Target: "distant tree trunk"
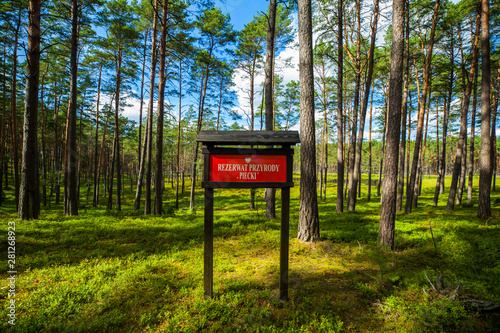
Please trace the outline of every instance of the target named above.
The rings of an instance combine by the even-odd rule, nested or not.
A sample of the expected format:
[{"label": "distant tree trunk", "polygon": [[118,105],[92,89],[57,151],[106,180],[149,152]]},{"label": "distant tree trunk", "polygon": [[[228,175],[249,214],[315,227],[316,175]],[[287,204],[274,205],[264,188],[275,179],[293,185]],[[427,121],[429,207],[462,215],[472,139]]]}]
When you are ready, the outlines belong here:
[{"label": "distant tree trunk", "polygon": [[[61,161],[61,149],[59,143],[59,137],[58,128],[59,130],[58,122],[58,117],[60,102],[61,94],[59,97],[54,99],[54,162],[53,169],[56,174],[56,178],[54,186],[54,190],[56,198],[55,199],[55,205],[59,204],[60,198],[60,181],[62,168]],[[56,86],[57,88],[57,83]]]},{"label": "distant tree trunk", "polygon": [[77,169],[79,156],[77,155],[76,138],[77,99],[78,91],[77,79],[78,71],[77,55],[78,49],[78,0],[72,0],[71,14],[72,18],[71,49],[70,63],[71,73],[70,98],[70,104],[68,110],[68,128],[67,132],[68,136],[67,151],[66,159],[67,163],[67,193],[65,209],[66,207],[66,215],[73,216],[78,214],[77,180]]},{"label": "distant tree trunk", "polygon": [[467,200],[467,204],[470,205],[472,204],[473,180],[474,174],[474,161],[475,143],[474,145],[475,137],[475,124],[476,120],[477,98],[477,90],[478,70],[474,74],[473,93],[473,104],[471,114],[471,126],[470,141],[469,164],[468,179]]},{"label": "distant tree trunk", "polygon": [[453,29],[451,35],[451,41],[450,64],[451,71],[450,73],[447,103],[445,98],[442,140],[441,155],[438,162],[439,168],[436,184],[435,193],[434,195],[433,206],[437,206],[438,202],[439,194],[443,192],[442,187],[444,183],[444,179],[446,170],[446,152],[447,132],[448,126],[449,114],[451,107],[451,101],[453,92],[454,70],[454,44]]},{"label": "distant tree trunk", "polygon": [[[4,173],[6,178],[7,178],[8,171],[5,167],[5,149],[6,141],[5,134],[7,126],[7,90],[7,84],[6,86],[7,78],[7,68],[6,63],[7,53],[6,48],[7,42],[4,42],[3,73],[4,78],[3,82],[2,115],[0,126],[0,188],[0,206],[2,205],[4,196],[3,189],[3,181]],[[45,149],[44,151],[44,157],[45,155]]]},{"label": "distant tree trunk", "polygon": [[410,90],[408,93],[409,104],[408,121],[408,127],[407,125],[408,131],[407,141],[406,156],[405,160],[406,170],[406,185],[408,191],[409,182],[410,168],[410,162],[411,134],[411,120],[412,100],[412,96]]},{"label": "distant tree trunk", "polygon": [[418,204],[418,198],[421,194],[422,185],[423,179],[423,172],[425,164],[425,159],[426,145],[428,129],[428,124],[430,111],[431,101],[431,93],[429,90],[429,96],[426,114],[426,120],[425,129],[424,140],[419,159],[419,165],[418,169],[419,179],[418,184],[416,183],[414,195],[414,198],[413,207],[416,208]]},{"label": "distant tree trunk", "polygon": [[[149,35],[149,27],[145,31],[145,35],[143,51],[143,58],[141,75],[140,94],[139,117],[139,123],[138,150],[137,156],[138,160],[137,167],[137,171],[139,174],[140,164],[144,162],[142,162],[143,158],[141,154],[142,150],[142,123],[143,113],[144,91],[144,85],[145,71],[147,55],[147,42]],[[142,178],[141,180],[141,186],[142,184]]]},{"label": "distant tree trunk", "polygon": [[101,87],[102,73],[102,64],[99,69],[99,75],[97,91],[96,112],[96,116],[95,143],[94,148],[95,146],[94,153],[94,175],[93,198],[93,207],[97,207],[99,201],[98,197],[99,193],[99,183],[98,158],[99,154],[98,153],[98,144],[99,122],[99,118],[100,96]]},{"label": "distant tree trunk", "polygon": [[344,156],[343,141],[344,143],[343,122],[343,0],[338,0],[338,31],[337,35],[338,45],[338,82],[337,105],[337,189],[336,212],[339,213],[343,212],[343,192],[344,170]]},{"label": "distant tree trunk", "polygon": [[368,172],[368,188],[367,201],[370,202],[371,200],[371,196],[372,178],[371,180],[372,174],[372,143],[371,141],[372,133],[373,103],[373,88],[372,91],[370,98],[370,109],[369,130],[369,134],[368,149],[369,153]]},{"label": "distant tree trunk", "polygon": [[[267,44],[266,56],[265,75],[265,113],[266,131],[274,131],[274,112],[273,83],[273,76],[274,70],[273,70],[275,46],[275,36],[276,14],[277,0],[270,0],[268,17]],[[275,189],[270,188],[266,188],[265,192],[266,206],[266,219],[275,219]],[[272,146],[268,146],[268,148],[272,148]]]},{"label": "distant tree trunk", "polygon": [[[198,113],[197,134],[201,130],[204,110],[204,105],[206,94],[206,90],[208,82],[210,70],[209,64],[207,64],[206,69],[205,75],[202,79],[200,91],[200,103]],[[196,142],[195,147],[193,154],[193,161],[191,175],[190,203],[190,210],[194,209],[195,203],[195,187],[197,174],[196,174],[199,144],[200,143]]]},{"label": "distant tree trunk", "polygon": [[409,90],[410,58],[409,35],[410,28],[409,11],[409,0],[405,0],[405,48],[406,60],[404,76],[404,90],[402,103],[401,141],[399,150],[400,152],[400,164],[398,172],[399,176],[397,194],[396,211],[398,212],[402,211],[402,206],[404,190],[406,143],[406,125],[408,110],[408,98]]},{"label": "distant tree trunk", "polygon": [[[206,64],[204,77],[202,77],[200,88],[200,95],[198,115],[197,130],[198,134],[202,126],[206,95],[209,77],[210,77],[210,64],[208,61]],[[196,174],[198,156],[199,144],[200,143],[196,142],[193,156],[193,160],[191,176],[190,202],[190,210],[194,209],[195,203],[195,188],[197,173]],[[213,48],[213,44],[209,49],[208,56],[208,60],[212,57]]]},{"label": "distant tree trunk", "polygon": [[[121,207],[122,175],[121,158],[120,151],[120,142],[119,129],[120,129],[119,120],[120,96],[121,82],[122,53],[123,51],[119,46],[117,58],[116,81],[115,114],[114,143],[114,149],[113,153],[114,159],[113,164],[115,164],[116,168],[117,187],[116,206],[115,206],[117,211],[121,211]],[[113,177],[111,177],[111,184],[110,189],[113,185]]]},{"label": "distant tree trunk", "polygon": [[28,45],[27,52],[27,68],[26,91],[24,118],[24,128],[22,158],[22,168],[18,210],[18,218],[23,219],[37,219],[40,212],[39,163],[37,141],[38,139],[37,134],[38,122],[37,124],[38,106],[39,76],[40,48],[40,0],[29,0],[29,7]]},{"label": "distant tree trunk", "polygon": [[[150,86],[149,92],[148,113],[146,134],[144,139],[144,143],[146,151],[145,183],[145,193],[144,214],[146,215],[151,214],[151,192],[152,170],[152,160],[153,118],[154,93],[155,85],[157,54],[157,36],[158,0],[155,0],[154,11],[152,39]],[[140,205],[140,200],[142,185],[142,177],[139,177],[137,184],[136,199],[135,197],[134,209],[138,210]]]},{"label": "distant tree trunk", "polygon": [[[83,104],[82,102],[80,110],[79,123],[79,133],[78,148],[77,153],[80,158],[82,156],[81,141],[82,143],[82,128],[83,108]],[[82,159],[81,158],[78,159],[77,174],[77,202],[80,202],[80,195],[81,175],[81,163]],[[83,100],[86,100],[86,89],[83,95]]]},{"label": "distant tree trunk", "polygon": [[178,118],[178,122],[177,143],[176,166],[176,201],[175,208],[178,209],[179,207],[179,184],[180,162],[180,147],[181,135],[182,111],[181,113],[182,107],[182,58],[179,58],[179,95]]},{"label": "distant tree trunk", "polygon": [[[347,207],[348,211],[354,211],[356,196],[356,189],[357,183],[353,183],[357,176],[355,173],[356,143],[358,124],[359,100],[361,81],[361,37],[360,0],[355,0],[357,29],[356,58],[354,62],[355,72],[355,83],[354,90],[353,115],[351,125],[351,133],[349,147],[349,165],[348,169],[349,171],[348,178],[349,176],[348,188]],[[348,50],[348,45],[346,47]]]},{"label": "distant tree trunk", "polygon": [[[344,146],[345,147],[346,142],[348,147],[344,150],[346,165],[347,172],[345,181],[344,194],[344,199],[347,199],[349,182],[350,171],[350,145],[351,139],[350,141],[352,122],[352,113],[350,116],[350,111],[348,106],[346,111],[345,109],[345,113],[347,120],[347,130],[345,127],[344,130],[345,134],[347,137],[345,141]],[[345,103],[348,104],[350,103]]]},{"label": "distant tree trunk", "polygon": [[301,115],[300,119],[301,141],[301,146],[300,150],[301,158],[300,199],[299,221],[298,232],[298,239],[307,242],[320,241],[319,220],[317,199],[316,176],[315,131],[314,110],[314,84],[313,63],[312,40],[312,19],[311,0],[299,0],[298,4],[299,12],[299,46],[300,80],[300,103]]},{"label": "distant tree trunk", "polygon": [[492,111],[491,132],[491,158],[492,168],[491,173],[493,176],[492,191],[494,192],[496,191],[495,187],[497,159],[496,158],[496,126],[497,110],[499,101],[500,91],[500,68],[499,66],[498,73],[496,91],[496,96],[491,96],[494,98]]},{"label": "distant tree trunk", "polygon": [[[47,119],[46,112],[44,106],[44,86],[45,76],[48,70],[48,66],[42,78],[41,90],[40,97],[40,104],[42,120],[42,132],[41,136],[42,146],[42,183],[43,181],[42,190],[42,201],[44,208],[47,203],[47,192],[46,188],[47,180],[47,166],[46,162],[47,158],[46,143],[46,131]],[[3,151],[0,154],[0,205],[1,203],[2,190],[1,187],[1,173],[3,161]],[[2,141],[3,139],[3,127],[2,129]],[[0,147],[3,150],[3,140],[2,143],[2,147]],[[5,103],[5,96],[4,98],[4,105]]]},{"label": "distant tree trunk", "polygon": [[[383,169],[384,163],[384,158],[381,157],[385,155],[386,145],[386,138],[388,126],[387,125],[388,120],[387,111],[386,111],[385,115],[383,131],[382,146],[382,152],[380,160],[379,169],[377,188],[377,191],[376,196],[379,197],[381,196],[382,176]],[[385,105],[384,109],[387,110],[387,107],[388,99],[386,95],[385,101]]]},{"label": "distant tree trunk", "polygon": [[479,51],[478,43],[479,37],[478,37],[480,26],[480,18],[478,13],[476,21],[476,37],[474,41],[472,60],[472,64],[470,70],[468,83],[463,97],[460,121],[460,127],[458,143],[455,158],[452,179],[446,210],[453,211],[454,209],[455,198],[461,169],[462,156],[466,142],[467,128],[467,118],[470,99],[475,73],[478,62],[478,49]]},{"label": "distant tree trunk", "polygon": [[464,143],[462,158],[461,165],[460,177],[459,180],[458,191],[456,199],[456,204],[459,205],[461,204],[463,191],[464,189],[465,182],[467,169],[467,164],[466,166],[467,160],[467,136],[465,136]]},{"label": "distant tree trunk", "polygon": [[155,184],[154,213],[156,215],[162,215],[163,207],[162,209],[163,199],[162,197],[164,184],[163,167],[163,134],[164,112],[164,99],[166,80],[166,45],[167,23],[168,1],[164,0],[163,3],[162,30],[161,28],[160,51],[159,78],[158,111],[156,145],[156,161]]},{"label": "distant tree trunk", "polygon": [[111,161],[111,166],[109,170],[110,171],[108,181],[107,187],[108,189],[108,197],[107,210],[111,210],[113,206],[113,183],[115,166],[116,156],[115,157],[116,151],[116,135],[113,140],[113,145]]},{"label": "distant tree trunk", "polygon": [[320,196],[322,201],[326,200],[326,183],[327,161],[327,143],[328,139],[327,116],[328,109],[327,100],[327,96],[325,72],[325,62],[321,59],[322,74],[320,78],[321,80],[321,96],[323,108],[323,124],[321,148],[321,154],[320,177]]},{"label": "distant tree trunk", "polygon": [[17,25],[14,36],[13,52],[12,75],[12,79],[11,86],[12,84],[11,101],[11,114],[12,120],[11,124],[12,146],[12,160],[14,172],[14,180],[16,209],[18,208],[19,202],[19,166],[18,157],[19,159],[18,148],[17,111],[17,62],[17,54],[19,33],[21,22],[22,7],[20,6],[18,16]]},{"label": "distant tree trunk", "polygon": [[481,147],[480,170],[479,191],[478,212],[477,216],[484,219],[491,216],[490,196],[491,176],[491,149],[490,126],[490,116],[491,112],[490,97],[491,76],[490,57],[489,15],[489,0],[481,0],[481,68],[482,75],[481,84]]},{"label": "distant tree trunk", "polygon": [[[254,116],[255,115],[254,108],[255,81],[256,70],[257,56],[257,51],[253,55],[252,64],[251,68],[248,72],[249,77],[250,81],[250,91],[249,96],[250,94],[250,130],[254,132],[254,125],[255,121]],[[250,191],[250,203],[249,210],[255,210],[255,200],[256,188],[251,188]],[[274,218],[273,207],[269,206],[269,215],[268,219]],[[266,218],[268,214],[267,209],[267,199],[266,195],[272,195],[272,193],[268,193],[266,190],[265,194],[266,206]],[[222,78],[221,80],[221,90],[222,88]],[[271,94],[272,92],[272,84],[271,86]],[[262,117],[262,109],[261,111],[261,119]],[[262,129],[262,121],[261,123],[261,131]],[[221,99],[222,97],[222,90],[221,92]],[[272,129],[272,122],[271,127]]]},{"label": "distant tree trunk", "polygon": [[384,169],[383,186],[378,240],[379,244],[394,250],[394,237],[397,193],[399,145],[401,118],[402,96],[403,67],[404,49],[404,24],[405,0],[393,0],[393,15],[392,24],[393,28],[391,58],[390,80],[388,97],[389,101],[387,116],[388,121],[387,142],[387,146],[384,156],[385,164]]},{"label": "distant tree trunk", "polygon": [[[358,182],[358,176],[361,172],[361,159],[363,138],[367,108],[373,73],[374,61],[374,55],[379,9],[379,4],[378,0],[374,0],[374,11],[371,29],[371,38],[368,61],[368,72],[365,85],[364,95],[360,118],[358,142],[356,147],[355,156],[353,177],[351,181],[353,193],[351,200],[348,199],[348,211],[354,211],[356,202],[356,186]],[[351,197],[351,189],[349,192],[349,197]]]},{"label": "distant tree trunk", "polygon": [[414,191],[417,175],[417,169],[419,161],[419,156],[422,140],[424,115],[426,104],[425,103],[427,96],[430,74],[430,70],[434,43],[434,39],[437,22],[439,6],[441,1],[437,0],[435,6],[428,48],[427,53],[427,57],[424,70],[423,84],[423,88],[420,106],[418,114],[417,127],[417,131],[415,141],[415,145],[409,186],[407,189],[407,199],[405,207],[405,214],[411,213],[413,201]]}]

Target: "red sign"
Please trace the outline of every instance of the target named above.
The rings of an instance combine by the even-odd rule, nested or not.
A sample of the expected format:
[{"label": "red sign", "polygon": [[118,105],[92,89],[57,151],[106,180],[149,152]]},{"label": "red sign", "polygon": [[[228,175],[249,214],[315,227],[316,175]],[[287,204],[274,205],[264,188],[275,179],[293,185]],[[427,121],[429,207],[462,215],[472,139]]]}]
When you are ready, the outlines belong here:
[{"label": "red sign", "polygon": [[215,154],[210,154],[210,171],[209,180],[216,182],[286,182],[286,155],[237,155]]}]

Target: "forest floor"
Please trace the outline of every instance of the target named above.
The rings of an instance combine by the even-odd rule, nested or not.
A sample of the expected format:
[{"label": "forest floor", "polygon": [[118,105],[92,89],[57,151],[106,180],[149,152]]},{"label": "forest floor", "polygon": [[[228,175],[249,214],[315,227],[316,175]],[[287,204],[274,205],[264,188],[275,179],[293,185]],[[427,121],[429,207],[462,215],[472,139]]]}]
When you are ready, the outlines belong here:
[{"label": "forest floor", "polygon": [[[431,206],[436,178],[426,178],[418,206],[411,215],[397,214],[394,251],[384,251],[376,246],[380,207],[379,199],[372,194],[372,202],[367,202],[365,184],[354,213],[335,213],[335,184],[329,184],[326,202],[319,202],[321,242],[313,244],[302,243],[296,240],[299,209],[299,184],[291,192],[289,302],[280,302],[279,295],[280,193],[277,192],[277,220],[266,221],[262,190],[257,190],[257,210],[249,211],[249,190],[215,190],[214,235],[214,298],[205,300],[203,296],[203,197],[201,189],[197,190],[197,211],[189,211],[188,191],[181,197],[179,210],[174,210],[174,191],[168,186],[164,195],[165,216],[146,216],[133,212],[133,192],[127,187],[121,213],[92,207],[83,190],[79,217],[65,217],[59,204],[43,209],[40,220],[22,221],[17,219],[11,191],[7,193],[8,203],[0,207],[1,259],[0,272],[1,286],[0,332],[195,332],[199,331],[300,332],[500,332],[500,315],[471,310],[460,301],[466,298],[500,302],[500,192],[492,193],[492,218],[487,221],[476,219],[477,199],[471,206],[460,205],[451,213],[444,210],[447,195],[441,194],[438,207]],[[12,280],[8,280],[8,226],[15,225],[15,296],[7,298]],[[455,300],[433,290],[428,280],[435,282],[437,275],[443,276],[444,290],[453,290],[461,282],[459,297]],[[9,323],[10,299],[15,299],[15,327]]]}]

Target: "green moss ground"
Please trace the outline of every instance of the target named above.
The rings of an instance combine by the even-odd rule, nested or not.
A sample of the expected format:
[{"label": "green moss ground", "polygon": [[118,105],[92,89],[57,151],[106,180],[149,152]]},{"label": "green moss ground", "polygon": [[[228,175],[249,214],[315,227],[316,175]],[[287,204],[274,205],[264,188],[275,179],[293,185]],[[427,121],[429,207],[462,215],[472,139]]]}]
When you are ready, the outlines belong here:
[{"label": "green moss ground", "polygon": [[[258,210],[249,211],[249,190],[216,190],[215,200],[214,281],[215,298],[203,300],[203,194],[197,190],[197,211],[189,212],[187,192],[181,199],[181,210],[173,211],[174,199],[172,189],[168,186],[164,195],[166,216],[146,216],[132,212],[133,194],[128,186],[121,213],[91,208],[82,189],[82,206],[78,217],[64,217],[61,205],[43,209],[41,219],[34,221],[17,220],[11,192],[7,192],[9,202],[0,208],[1,251],[3,258],[0,267],[1,289],[0,332],[196,332],[201,331],[302,332],[493,332],[500,330],[500,317],[496,314],[477,313],[432,291],[426,277],[433,279],[439,273],[450,288],[462,282],[462,295],[488,301],[500,301],[500,194],[492,193],[493,217],[487,221],[476,219],[477,201],[470,207],[463,205],[451,213],[444,210],[446,196],[441,194],[439,207],[432,207],[435,179],[426,177],[418,208],[410,215],[398,214],[396,224],[396,252],[386,252],[376,246],[380,204],[373,187],[372,202],[366,202],[366,185],[353,213],[335,214],[335,185],[329,184],[326,201],[319,204],[322,242],[304,245],[296,240],[299,200],[298,183],[291,194],[290,259],[290,302],[279,302],[278,288],[280,220],[266,221],[262,190],[257,190]],[[8,324],[7,226],[9,221],[16,222],[16,326]]]}]

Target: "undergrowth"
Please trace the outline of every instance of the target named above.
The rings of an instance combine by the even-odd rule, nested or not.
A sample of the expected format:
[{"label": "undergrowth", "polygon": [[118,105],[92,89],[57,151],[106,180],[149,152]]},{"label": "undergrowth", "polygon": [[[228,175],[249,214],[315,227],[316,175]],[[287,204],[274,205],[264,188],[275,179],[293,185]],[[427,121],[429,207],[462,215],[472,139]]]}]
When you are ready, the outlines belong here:
[{"label": "undergrowth", "polygon": [[[83,194],[79,217],[65,217],[61,206],[53,203],[44,209],[38,221],[17,221],[13,200],[0,208],[2,240],[0,246],[4,258],[0,267],[2,307],[0,311],[0,332],[195,332],[201,331],[296,332],[492,332],[500,330],[500,317],[496,314],[478,313],[432,290],[428,281],[440,274],[448,286],[462,285],[461,296],[486,301],[500,301],[500,220],[499,216],[500,200],[495,192],[492,197],[493,218],[483,221],[475,218],[477,204],[457,206],[454,213],[445,212],[445,195],[441,195],[438,207],[431,206],[435,179],[426,179],[418,207],[409,215],[397,214],[395,251],[384,251],[377,247],[378,222],[380,209],[379,199],[372,194],[372,201],[367,203],[365,191],[357,203],[356,212],[337,214],[335,204],[336,188],[329,184],[326,202],[319,201],[321,242],[309,245],[296,240],[299,200],[298,183],[291,193],[289,267],[289,302],[279,301],[280,196],[277,190],[277,220],[266,221],[262,190],[257,190],[257,210],[249,211],[249,190],[216,190],[214,220],[214,298],[205,300],[203,296],[203,194],[197,190],[197,211],[189,211],[188,193],[181,195],[180,210],[174,210],[174,191],[168,185],[164,194],[166,210],[164,216],[147,216],[132,211],[133,193],[127,188],[120,213],[90,206]],[[16,326],[8,324],[7,225],[10,220],[16,222]]]}]

